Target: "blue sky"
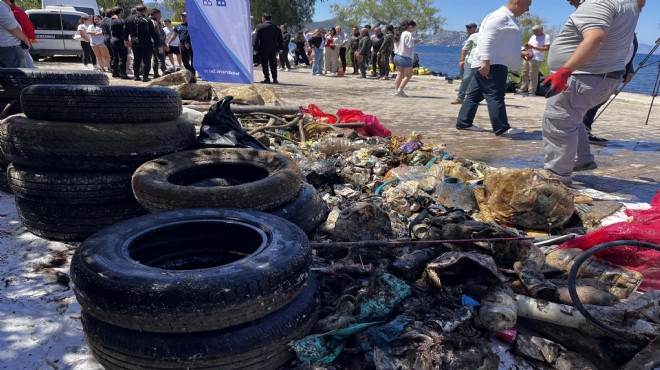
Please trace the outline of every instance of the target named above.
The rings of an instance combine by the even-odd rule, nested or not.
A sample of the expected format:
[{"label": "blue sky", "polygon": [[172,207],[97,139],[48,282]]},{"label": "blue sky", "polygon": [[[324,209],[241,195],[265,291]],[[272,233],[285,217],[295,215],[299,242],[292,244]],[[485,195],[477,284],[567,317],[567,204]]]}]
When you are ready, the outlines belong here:
[{"label": "blue sky", "polygon": [[[465,30],[465,24],[474,22],[478,24],[485,15],[505,3],[505,0],[462,0],[458,1],[444,0],[436,0],[433,5],[441,10],[441,14],[447,19],[444,29],[449,30]],[[637,29],[639,42],[653,45],[660,36],[660,0],[647,0],[639,20]],[[563,25],[567,18],[575,9],[565,0],[534,0],[531,7],[530,12],[545,19],[550,26]],[[354,0],[327,0],[322,2],[317,0],[316,11],[313,20],[320,21],[332,18],[329,9],[330,4],[344,4]]]}]

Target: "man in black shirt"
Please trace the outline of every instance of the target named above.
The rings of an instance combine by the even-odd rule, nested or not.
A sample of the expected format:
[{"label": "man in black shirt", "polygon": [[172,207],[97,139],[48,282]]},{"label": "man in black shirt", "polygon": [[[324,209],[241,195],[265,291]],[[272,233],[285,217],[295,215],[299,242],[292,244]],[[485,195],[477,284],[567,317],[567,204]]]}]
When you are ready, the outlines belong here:
[{"label": "man in black shirt", "polygon": [[101,27],[104,38],[104,43],[108,50],[110,57],[110,66],[113,66],[114,54],[112,51],[111,38],[111,28],[112,16],[113,14],[112,9],[105,10],[105,15],[101,22]]},{"label": "man in black shirt", "polygon": [[193,74],[193,81],[196,76],[196,72],[194,68],[193,61],[193,50],[191,42],[190,34],[188,29],[187,16],[186,11],[181,14],[181,24],[175,26],[172,34],[167,42],[167,47],[178,35],[180,42],[180,50],[184,67],[188,70]]},{"label": "man in black shirt", "polygon": [[282,34],[282,50],[280,53],[280,64],[281,68],[285,71],[289,71],[290,67],[289,57],[289,45],[291,41],[291,36],[288,32],[286,24],[280,27]]},{"label": "man in black shirt", "polygon": [[125,23],[123,19],[124,15],[124,11],[121,7],[117,6],[112,9],[113,14],[110,27],[112,52],[113,52],[112,73],[112,77],[119,77],[123,79],[130,79],[126,73],[126,63],[128,51],[124,41]]},{"label": "man in black shirt", "polygon": [[[133,63],[134,79],[137,81],[151,81],[148,77],[151,69],[151,60],[154,47],[158,48],[158,52],[162,52],[162,48],[159,37],[155,30],[153,23],[147,17],[147,8],[144,4],[136,7],[136,14],[129,16],[126,20],[126,30],[124,34],[124,40],[127,42],[127,46],[132,48],[134,59]],[[141,64],[143,64],[143,78],[140,79],[139,73]]]},{"label": "man in black shirt", "polygon": [[262,70],[264,75],[264,80],[260,82],[263,83],[270,84],[269,67],[273,78],[273,83],[279,83],[277,79],[277,67],[276,62],[277,54],[283,50],[283,44],[282,33],[279,28],[271,22],[272,16],[268,13],[264,13],[262,16],[262,23],[256,27],[253,48],[255,52],[258,52],[262,66]]},{"label": "man in black shirt", "polygon": [[[154,78],[160,77],[159,68],[164,73],[166,70],[165,56],[166,48],[162,46],[164,46],[166,41],[165,38],[165,33],[161,19],[162,15],[160,9],[152,9],[150,20],[152,21],[154,28],[159,37],[159,41],[158,46],[154,44],[153,53],[153,62]],[[159,46],[163,48],[159,49]]]}]

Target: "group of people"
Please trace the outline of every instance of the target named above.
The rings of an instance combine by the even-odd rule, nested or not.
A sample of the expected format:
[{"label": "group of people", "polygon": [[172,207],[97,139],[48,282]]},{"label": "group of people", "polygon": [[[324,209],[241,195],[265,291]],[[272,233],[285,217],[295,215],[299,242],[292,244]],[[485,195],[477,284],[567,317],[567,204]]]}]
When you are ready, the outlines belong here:
[{"label": "group of people", "polygon": [[477,34],[477,24],[466,25],[469,35],[459,58],[459,66],[466,68],[458,97],[452,104],[462,104],[456,122],[456,129],[474,131],[490,131],[473,124],[480,101],[486,100],[493,133],[498,136],[522,134],[525,130],[510,126],[507,118],[505,100],[508,70],[519,68],[523,59],[522,78],[519,92],[526,95],[535,95],[538,87],[538,67],[544,59],[544,53],[549,51],[548,62],[551,73],[543,82],[548,89],[546,106],[542,123],[543,142],[545,155],[544,166],[552,176],[567,185],[572,185],[572,172],[597,168],[590,150],[590,130],[596,110],[612,95],[622,81],[628,82],[632,77],[632,59],[636,50],[634,31],[645,0],[614,0],[604,1],[582,0],[568,0],[576,9],[553,42],[540,26],[535,26],[530,40],[523,45],[517,18],[530,9],[532,0],[507,0],[506,4],[484,17]]},{"label": "group of people", "polygon": [[[84,16],[78,29],[81,37],[81,45],[85,54],[83,61],[87,67],[88,61],[93,61],[93,56],[100,60],[99,55],[103,58],[104,49],[108,51],[109,61],[105,60],[99,68],[103,69],[108,68],[114,78],[131,79],[126,71],[131,70],[129,61],[132,56],[132,71],[134,80],[148,82],[152,66],[154,79],[167,72],[166,56],[173,67],[175,55],[179,66],[183,66],[195,75],[193,64],[193,53],[186,13],[181,13],[181,23],[173,27],[171,20],[162,20],[161,10],[153,9],[149,12],[145,5],[139,5],[131,10],[131,15],[125,18],[123,8],[115,7],[107,11],[104,18],[95,15],[93,23],[88,24]],[[94,54],[89,53],[93,50]]]},{"label": "group of people", "polygon": [[394,64],[397,71],[393,95],[405,97],[404,89],[413,74],[414,46],[417,42],[412,35],[417,23],[413,21],[402,22],[399,27],[388,25],[383,27],[366,25],[362,29],[354,26],[350,36],[344,33],[341,26],[331,27],[327,31],[321,28],[297,33],[293,39],[285,25],[279,27],[273,24],[271,14],[265,13],[262,17],[262,23],[254,29],[253,40],[255,60],[261,64],[264,77],[261,83],[278,83],[278,70],[288,71],[291,67],[289,60],[289,44],[294,43],[294,68],[302,64],[312,67],[312,76],[338,76],[348,71],[347,52],[350,58],[352,73],[366,79],[369,71],[371,76],[380,79],[389,80],[390,64]]}]

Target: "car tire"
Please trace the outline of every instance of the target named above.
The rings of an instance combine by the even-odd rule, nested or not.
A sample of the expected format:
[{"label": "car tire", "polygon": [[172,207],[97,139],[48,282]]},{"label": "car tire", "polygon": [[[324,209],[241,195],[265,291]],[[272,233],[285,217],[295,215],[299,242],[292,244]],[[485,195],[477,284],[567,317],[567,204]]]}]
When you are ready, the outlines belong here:
[{"label": "car tire", "polygon": [[0,147],[10,162],[27,167],[51,170],[107,172],[105,171],[131,171],[147,161],[165,154],[193,147],[195,142],[195,131],[193,126],[181,120],[139,124],[105,124],[60,122],[28,119],[23,115],[15,115],[4,120],[0,127]]},{"label": "car tire", "polygon": [[119,201],[134,200],[131,185],[132,172],[87,173],[83,172],[56,172],[11,165],[7,168],[7,175],[10,187],[17,196],[36,202],[62,204],[83,204],[108,203]]},{"label": "car tire", "polygon": [[167,87],[105,86],[71,85],[33,85],[25,88],[21,95],[21,104],[23,111],[28,118],[40,120],[48,120],[66,122],[127,123],[142,123],[168,121],[179,118],[182,111],[182,103],[181,98],[177,92]]},{"label": "car tire", "polygon": [[115,223],[147,213],[133,200],[101,204],[51,204],[31,201],[17,196],[15,200],[19,218],[26,229],[35,235],[49,240],[62,241],[83,241],[89,236]]},{"label": "car tire", "polygon": [[234,327],[221,330],[190,333],[156,333],[126,329],[109,324],[97,319],[83,311],[82,316],[82,324],[86,339],[93,354],[106,369],[172,369],[176,368],[215,369],[277,369],[294,357],[288,343],[309,334],[318,316],[319,296],[318,284],[312,275],[307,283],[299,295],[286,306],[260,319]]},{"label": "car tire", "polygon": [[255,320],[282,308],[297,296],[308,277],[311,260],[311,251],[307,237],[296,225],[272,215],[255,211],[216,209],[191,209],[148,215],[114,225],[90,237],[78,247],[72,259],[70,271],[76,297],[83,310],[103,322],[133,330],[167,333],[180,333],[218,330]]},{"label": "car tire", "polygon": [[282,155],[274,152],[251,149],[234,149],[207,148],[191,151],[187,151],[164,156],[145,163],[137,169],[133,176],[132,184],[135,197],[145,208],[152,212],[191,208],[235,208],[267,211],[278,207],[294,198],[300,190],[300,171],[295,163]]},{"label": "car tire", "polygon": [[299,194],[289,202],[268,212],[292,222],[298,226],[309,236],[323,223],[326,221],[329,211],[325,202],[320,196],[314,187],[308,183],[303,183]]},{"label": "car tire", "polygon": [[37,84],[56,84],[109,85],[109,79],[107,75],[101,72],[93,71],[74,71],[22,68],[2,68],[0,71],[0,98],[7,98],[16,99],[20,98],[21,93],[25,87]]}]

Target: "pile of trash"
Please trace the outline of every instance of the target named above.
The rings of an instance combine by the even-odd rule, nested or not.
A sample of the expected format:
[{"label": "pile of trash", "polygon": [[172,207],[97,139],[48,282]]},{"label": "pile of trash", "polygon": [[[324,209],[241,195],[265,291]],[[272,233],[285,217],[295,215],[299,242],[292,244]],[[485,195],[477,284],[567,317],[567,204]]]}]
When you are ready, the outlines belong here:
[{"label": "pile of trash", "polygon": [[[654,368],[660,343],[660,296],[654,283],[644,293],[640,289],[644,274],[594,257],[578,262],[584,253],[581,249],[555,247],[587,231],[584,205],[594,201],[580,197],[542,170],[499,168],[451,156],[445,146],[426,142],[416,132],[404,137],[362,137],[354,130],[317,121],[313,116],[301,112],[285,115],[258,113],[240,115],[239,122],[260,142],[296,161],[308,183],[315,187],[331,210],[326,222],[313,235],[314,258],[313,267],[322,289],[320,318],[309,335],[290,344],[297,358],[285,368],[306,369],[618,369]],[[658,254],[652,254],[650,265],[658,264]],[[576,308],[574,294],[584,306]],[[581,308],[589,309],[590,317],[583,315]],[[573,279],[568,275],[574,265]]]}]

